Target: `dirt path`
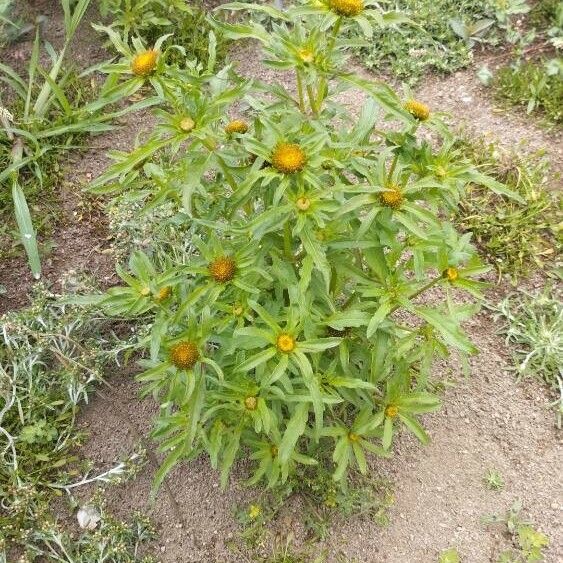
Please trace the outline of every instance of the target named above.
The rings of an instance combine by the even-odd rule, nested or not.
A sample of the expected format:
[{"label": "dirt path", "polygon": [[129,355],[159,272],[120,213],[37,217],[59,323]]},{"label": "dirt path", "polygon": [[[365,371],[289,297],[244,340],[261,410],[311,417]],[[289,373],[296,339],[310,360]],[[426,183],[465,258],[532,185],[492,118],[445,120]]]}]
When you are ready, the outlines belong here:
[{"label": "dirt path", "polygon": [[[546,407],[549,399],[543,387],[532,380],[517,386],[508,370],[509,362],[503,342],[494,334],[497,328],[489,316],[481,313],[468,327],[469,333],[483,352],[472,361],[472,378],[465,380],[452,372],[456,385],[445,394],[443,411],[426,417],[425,422],[432,436],[432,443],[424,449],[407,435],[400,436],[393,460],[374,462],[374,472],[393,480],[396,500],[390,511],[390,524],[383,528],[369,521],[354,518],[335,523],[329,540],[315,549],[316,553],[327,550],[329,561],[346,561],[394,563],[433,563],[442,549],[457,546],[464,562],[488,563],[510,543],[499,527],[486,527],[480,522],[483,516],[507,511],[517,498],[522,498],[526,513],[538,528],[552,538],[547,560],[554,563],[563,559],[562,528],[563,498],[560,487],[562,458],[559,440],[552,413]],[[161,530],[160,555],[163,563],[217,561],[242,561],[228,546],[238,529],[231,512],[237,503],[250,502],[254,494],[235,479],[232,487],[224,494],[218,488],[218,477],[205,459],[181,465],[172,474],[169,482],[185,522],[185,528],[181,527],[168,497],[162,492],[152,509],[147,503],[151,477],[148,470],[134,481],[111,490],[110,505],[125,515],[135,508],[149,509]],[[546,147],[554,162],[560,163],[561,153],[555,136],[514,115],[500,116],[472,77],[472,70],[430,83],[418,91],[421,99],[452,113],[456,125],[468,120],[476,134],[491,133],[507,146],[513,146],[517,141],[527,139],[527,151]],[[96,401],[85,410],[82,421],[92,436],[82,452],[102,467],[132,451],[136,440],[124,423],[122,413],[126,412],[141,434],[149,431],[155,411],[153,401],[139,401],[136,397],[138,388],[129,375],[114,379],[117,400],[125,406],[119,409],[104,401]],[[267,81],[287,82],[287,76],[256,66],[256,54],[248,47],[235,52],[241,73]],[[501,492],[492,492],[483,485],[483,475],[491,467],[501,472],[506,484]],[[350,90],[342,96],[350,105],[359,107],[364,95]]]}]

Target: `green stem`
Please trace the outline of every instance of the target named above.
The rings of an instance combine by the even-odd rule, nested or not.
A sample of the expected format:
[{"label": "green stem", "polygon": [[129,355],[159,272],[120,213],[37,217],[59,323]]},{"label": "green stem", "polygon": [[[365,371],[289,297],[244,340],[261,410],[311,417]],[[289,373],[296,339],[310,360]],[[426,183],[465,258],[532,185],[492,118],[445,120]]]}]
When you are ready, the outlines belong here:
[{"label": "green stem", "polygon": [[296,70],[296,76],[297,88],[299,103],[300,112],[305,113],[305,107],[303,90],[303,86],[301,74],[299,70]]},{"label": "green stem", "polygon": [[[441,275],[429,281],[427,284],[426,284],[414,292],[410,296],[409,294],[409,299],[413,299],[419,295],[423,293],[444,279]],[[390,314],[396,311],[396,310],[402,305],[398,304],[393,307],[389,313]]]},{"label": "green stem", "polygon": [[292,244],[291,227],[288,220],[284,225],[284,253],[287,260],[293,262],[294,258],[292,248]]},{"label": "green stem", "polygon": [[318,116],[318,113],[316,105],[315,96],[311,85],[308,84],[306,88],[307,88],[307,93],[311,109],[315,117]]},{"label": "green stem", "polygon": [[398,159],[399,154],[396,152],[393,159],[391,166],[389,170],[387,178],[387,183],[389,184],[390,183],[395,170]]},{"label": "green stem", "polygon": [[[342,24],[342,19],[343,18],[339,17],[334,26],[332,34],[327,46],[326,59],[330,59],[335,46],[336,40]],[[326,78],[322,77],[319,83],[319,86],[317,92],[317,99],[315,105],[317,114],[321,110],[324,99],[324,93],[328,86],[328,82]]]}]

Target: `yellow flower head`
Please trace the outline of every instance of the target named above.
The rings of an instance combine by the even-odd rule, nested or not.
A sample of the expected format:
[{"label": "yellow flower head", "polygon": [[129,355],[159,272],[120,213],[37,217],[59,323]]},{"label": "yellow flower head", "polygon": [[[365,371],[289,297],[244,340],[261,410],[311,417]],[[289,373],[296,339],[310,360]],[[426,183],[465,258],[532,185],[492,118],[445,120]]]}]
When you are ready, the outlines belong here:
[{"label": "yellow flower head", "polygon": [[243,134],[247,132],[249,128],[248,124],[244,120],[236,119],[231,121],[225,126],[224,130],[227,134],[231,134],[236,133]]},{"label": "yellow flower head", "polygon": [[191,117],[187,116],[182,119],[179,126],[181,130],[182,131],[186,133],[190,132],[194,129],[195,125],[194,121]]},{"label": "yellow flower head", "polygon": [[275,149],[272,154],[271,161],[273,166],[280,172],[286,174],[291,174],[302,170],[306,163],[306,157],[304,152],[298,144],[290,143],[280,143]]},{"label": "yellow flower head", "polygon": [[393,184],[389,186],[387,191],[380,193],[380,199],[382,204],[388,207],[395,208],[395,209],[400,207],[402,203],[404,198],[401,191],[400,186]]},{"label": "yellow flower head", "polygon": [[239,303],[235,303],[233,306],[233,311],[232,309],[233,314],[235,317],[239,317],[243,315],[244,311],[244,309],[243,305]]},{"label": "yellow flower head", "polygon": [[153,72],[156,67],[158,56],[157,51],[151,49],[138,54],[134,57],[131,63],[131,69],[133,73],[137,76],[147,76]]},{"label": "yellow flower head", "polygon": [[405,109],[415,118],[420,121],[424,121],[428,119],[430,115],[430,110],[428,106],[423,103],[413,99],[409,99],[405,104]]},{"label": "yellow flower head", "polygon": [[200,358],[200,353],[195,343],[188,341],[181,341],[170,348],[170,360],[174,366],[180,369],[191,369]]},{"label": "yellow flower head", "polygon": [[313,62],[314,60],[314,53],[312,49],[308,48],[302,48],[297,51],[299,52],[298,53],[299,57],[303,62],[308,64]]},{"label": "yellow flower head", "polygon": [[395,418],[398,414],[398,407],[395,405],[388,405],[385,410],[385,416],[389,418]]},{"label": "yellow flower head", "polygon": [[261,510],[260,506],[256,505],[250,505],[248,513],[250,519],[256,519],[261,514]]},{"label": "yellow flower head", "polygon": [[258,401],[256,396],[247,396],[244,400],[244,405],[246,409],[252,411],[256,410],[258,405]]},{"label": "yellow flower head", "polygon": [[172,292],[172,288],[170,286],[167,286],[160,288],[155,298],[156,301],[159,302],[165,301],[170,296]]},{"label": "yellow flower head", "polygon": [[297,208],[301,211],[306,211],[310,208],[311,202],[310,198],[305,197],[301,197],[296,200],[296,204]]},{"label": "yellow flower head", "polygon": [[356,442],[360,439],[359,435],[353,432],[350,432],[348,435],[348,439],[352,442]]},{"label": "yellow flower head", "polygon": [[149,287],[144,287],[140,290],[140,294],[144,297],[145,297],[149,296],[151,292]]},{"label": "yellow flower head", "polygon": [[219,283],[225,283],[232,280],[236,271],[236,264],[232,257],[224,256],[219,258],[218,258],[209,264],[208,269],[210,274],[215,281]]},{"label": "yellow flower head", "polygon": [[355,16],[359,14],[363,11],[364,7],[364,0],[329,0],[329,8],[335,13],[340,16],[351,17]]},{"label": "yellow flower head", "polygon": [[458,270],[454,267],[448,267],[443,273],[443,277],[447,279],[448,281],[453,282],[457,280],[459,276],[459,274]]},{"label": "yellow flower head", "polygon": [[289,353],[293,351],[296,346],[296,342],[294,338],[290,335],[286,333],[283,333],[278,336],[276,343],[277,349],[281,352],[285,353]]},{"label": "yellow flower head", "polygon": [[273,458],[277,456],[279,451],[277,446],[274,444],[272,444],[270,448],[270,452]]}]

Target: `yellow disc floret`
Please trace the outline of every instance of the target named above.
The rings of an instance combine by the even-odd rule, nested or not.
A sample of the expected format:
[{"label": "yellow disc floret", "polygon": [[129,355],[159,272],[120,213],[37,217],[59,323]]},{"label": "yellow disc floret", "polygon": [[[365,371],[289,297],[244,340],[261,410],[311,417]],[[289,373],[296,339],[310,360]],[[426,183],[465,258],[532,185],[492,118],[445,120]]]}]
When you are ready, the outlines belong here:
[{"label": "yellow disc floret", "polygon": [[299,57],[303,62],[308,64],[313,62],[314,60],[314,53],[312,49],[308,48],[305,47],[298,50],[298,53]]},{"label": "yellow disc floret", "polygon": [[363,11],[364,7],[364,0],[329,0],[328,4],[330,9],[335,13],[340,16],[352,17],[358,15]]},{"label": "yellow disc floret", "polygon": [[276,343],[277,349],[281,352],[285,353],[289,353],[293,351],[296,346],[296,342],[292,335],[285,333],[283,333],[278,336]]},{"label": "yellow disc floret", "polygon": [[172,288],[170,286],[166,286],[161,288],[160,288],[156,295],[155,299],[157,302],[161,302],[166,300],[170,296],[172,292]]},{"label": "yellow disc floret", "polygon": [[237,119],[231,121],[225,126],[224,130],[227,134],[231,134],[236,133],[243,134],[247,132],[249,128],[248,124],[243,120]]},{"label": "yellow disc floret", "polygon": [[304,152],[298,144],[290,143],[280,143],[275,149],[272,154],[271,161],[273,166],[280,172],[286,174],[290,174],[298,172],[302,170],[306,163],[306,157]]},{"label": "yellow disc floret", "polygon": [[355,442],[359,441],[360,438],[357,433],[351,432],[348,434],[348,438],[351,442]]},{"label": "yellow disc floret", "polygon": [[151,49],[138,54],[134,57],[131,63],[131,69],[133,73],[138,76],[147,76],[153,72],[156,67],[158,56],[157,51]]},{"label": "yellow disc floret", "polygon": [[144,297],[145,297],[149,296],[151,292],[149,287],[144,286],[140,291],[140,294]]},{"label": "yellow disc floret", "polygon": [[180,369],[191,369],[200,358],[200,353],[195,343],[188,341],[181,341],[170,348],[170,360],[174,366]]},{"label": "yellow disc floret", "polygon": [[224,256],[214,260],[214,261],[209,264],[208,268],[210,274],[215,281],[219,283],[225,283],[232,280],[236,271],[236,264],[232,257]]},{"label": "yellow disc floret", "polygon": [[253,396],[249,396],[244,399],[244,405],[247,410],[253,411],[257,409],[258,403],[257,397]]},{"label": "yellow disc floret", "polygon": [[195,121],[190,117],[186,115],[180,122],[179,126],[181,130],[182,131],[186,133],[190,132],[194,129],[195,125]]},{"label": "yellow disc floret", "polygon": [[385,416],[389,418],[395,418],[398,414],[398,407],[395,405],[388,405],[385,410]]},{"label": "yellow disc floret", "polygon": [[273,458],[277,456],[279,451],[277,446],[274,444],[273,443],[270,447],[270,452]]},{"label": "yellow disc floret", "polygon": [[406,103],[404,107],[413,117],[420,121],[424,121],[428,119],[430,115],[430,110],[428,106],[423,103],[413,99],[409,99]]},{"label": "yellow disc floret", "polygon": [[296,204],[297,208],[301,211],[306,211],[310,208],[311,202],[310,198],[305,197],[301,197],[296,200]]},{"label": "yellow disc floret", "polygon": [[448,267],[443,273],[443,277],[447,279],[448,281],[453,282],[457,280],[459,276],[459,274],[458,270],[454,267]]},{"label": "yellow disc floret", "polygon": [[395,208],[395,209],[400,207],[402,203],[404,198],[399,185],[394,184],[389,186],[388,185],[388,189],[380,194],[380,199],[382,204],[388,207]]}]

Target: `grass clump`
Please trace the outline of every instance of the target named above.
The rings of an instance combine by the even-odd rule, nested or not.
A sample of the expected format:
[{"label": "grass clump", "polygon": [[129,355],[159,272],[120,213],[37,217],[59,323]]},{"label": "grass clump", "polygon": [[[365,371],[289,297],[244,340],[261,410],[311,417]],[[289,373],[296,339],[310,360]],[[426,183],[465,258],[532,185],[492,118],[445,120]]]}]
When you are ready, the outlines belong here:
[{"label": "grass clump", "polygon": [[[84,437],[75,424],[80,405],[87,400],[102,377],[103,367],[130,347],[129,342],[120,342],[107,331],[107,322],[89,310],[60,304],[54,296],[39,288],[29,308],[3,316],[0,320],[2,343],[0,347],[0,497],[2,508],[0,515],[0,560],[7,561],[15,553],[25,554],[29,560],[55,552],[62,557],[70,539],[57,520],[54,505],[59,507],[62,492],[69,493],[68,499],[72,500],[71,492],[78,484],[119,480],[135,471],[141,459],[136,455],[99,476],[89,476],[89,465],[78,460],[75,450],[82,444]],[[86,558],[77,558],[72,561],[91,561]]]},{"label": "grass clump", "polygon": [[459,143],[459,148],[486,172],[520,195],[523,201],[519,201],[472,186],[460,203],[455,220],[459,228],[473,233],[475,241],[488,261],[496,267],[499,277],[505,273],[515,281],[537,268],[542,269],[552,264],[560,249],[560,225],[561,211],[554,196],[550,192],[549,163],[539,154],[528,156],[519,153],[505,151],[493,143],[484,143],[466,139]]},{"label": "grass clump", "polygon": [[528,114],[537,111],[542,112],[549,123],[559,125],[563,120],[563,70],[559,65],[549,64],[544,61],[525,61],[514,65],[501,68],[496,75],[492,84],[497,99],[507,102],[512,105],[525,107]]},{"label": "grass clump", "polygon": [[414,84],[426,71],[431,70],[448,73],[469,65],[473,59],[472,47],[486,29],[478,33],[478,27],[474,22],[489,22],[489,3],[482,0],[398,0],[380,2],[383,8],[400,11],[416,23],[417,27],[407,26],[399,28],[392,27],[376,30],[368,45],[361,48],[362,61],[369,68],[380,70],[387,67],[395,76],[403,79],[410,84]]},{"label": "grass clump", "polygon": [[548,287],[542,293],[534,294],[521,290],[506,297],[497,307],[497,317],[505,321],[501,331],[506,337],[506,342],[514,348],[513,356],[515,369],[519,378],[533,376],[542,378],[552,389],[560,394],[559,400],[555,403],[558,407],[558,424],[560,425],[563,408],[563,375],[561,371],[563,364],[563,305],[559,296],[554,289]]}]

